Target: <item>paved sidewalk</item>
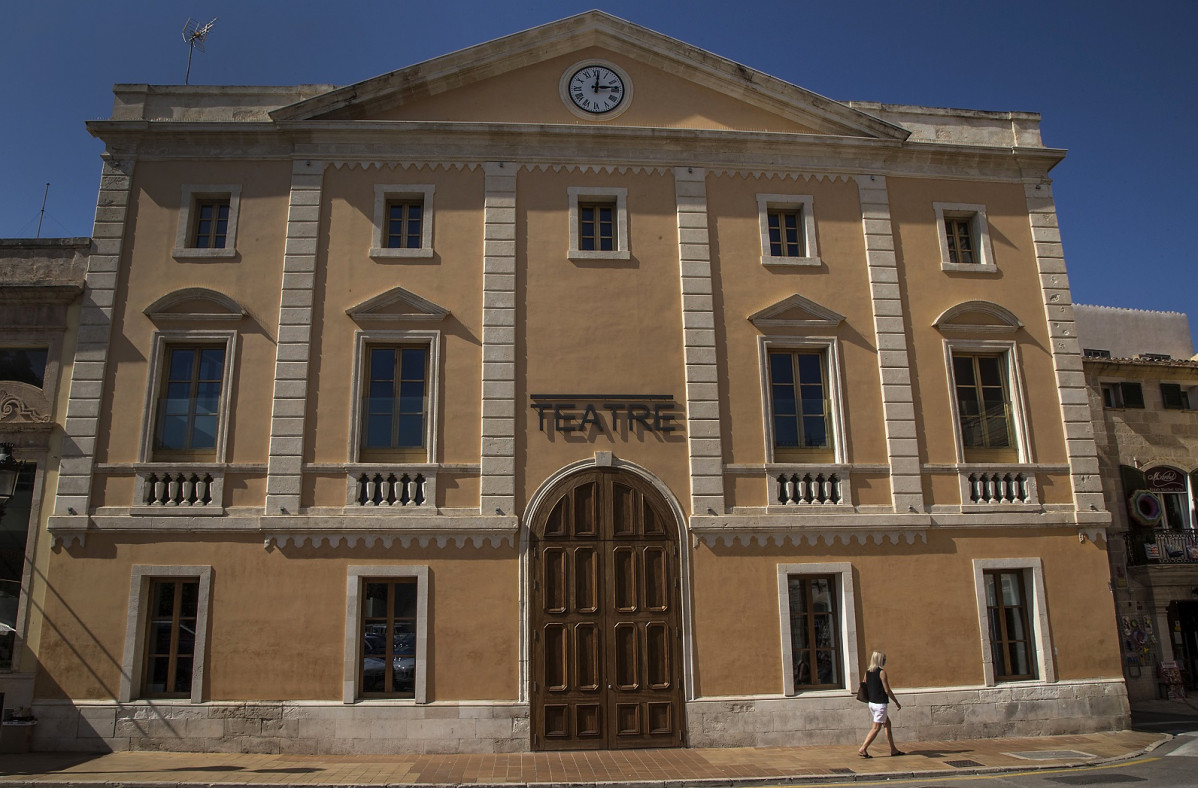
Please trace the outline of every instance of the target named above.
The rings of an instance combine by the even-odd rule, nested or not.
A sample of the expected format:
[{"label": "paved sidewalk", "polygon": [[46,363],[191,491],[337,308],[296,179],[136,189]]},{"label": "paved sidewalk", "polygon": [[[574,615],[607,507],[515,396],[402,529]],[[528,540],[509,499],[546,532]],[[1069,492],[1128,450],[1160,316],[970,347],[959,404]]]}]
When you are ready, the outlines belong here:
[{"label": "paved sidewalk", "polygon": [[122,752],[99,755],[48,753],[0,756],[0,787],[25,786],[119,785],[123,788],[142,786],[230,786],[309,785],[320,786],[557,784],[578,786],[669,782],[672,787],[776,784],[797,781],[850,781],[866,777],[928,776],[1075,766],[1135,757],[1171,738],[1157,733],[1125,731],[1049,737],[900,743],[908,754],[889,758],[884,742],[873,746],[875,758],[857,758],[855,746],[814,746],[775,748],[686,749],[470,755],[404,755],[338,756]]}]

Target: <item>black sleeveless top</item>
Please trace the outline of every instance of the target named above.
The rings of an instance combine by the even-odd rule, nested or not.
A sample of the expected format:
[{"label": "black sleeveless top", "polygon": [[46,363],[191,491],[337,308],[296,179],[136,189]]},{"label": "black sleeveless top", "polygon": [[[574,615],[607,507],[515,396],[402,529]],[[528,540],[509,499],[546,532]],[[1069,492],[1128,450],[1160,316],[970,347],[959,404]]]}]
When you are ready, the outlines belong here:
[{"label": "black sleeveless top", "polygon": [[888,703],[888,697],[886,693],[880,677],[881,669],[872,669],[867,671],[865,680],[868,702],[884,704]]}]

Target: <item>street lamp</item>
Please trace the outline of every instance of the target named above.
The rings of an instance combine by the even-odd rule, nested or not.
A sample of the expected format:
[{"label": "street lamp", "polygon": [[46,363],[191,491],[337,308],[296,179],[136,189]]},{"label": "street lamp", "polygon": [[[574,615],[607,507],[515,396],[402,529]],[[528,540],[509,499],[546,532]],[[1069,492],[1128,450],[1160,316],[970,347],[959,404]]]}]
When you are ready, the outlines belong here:
[{"label": "street lamp", "polygon": [[4,507],[15,494],[19,475],[26,462],[14,460],[12,453],[13,443],[0,443],[0,514],[4,512]]}]

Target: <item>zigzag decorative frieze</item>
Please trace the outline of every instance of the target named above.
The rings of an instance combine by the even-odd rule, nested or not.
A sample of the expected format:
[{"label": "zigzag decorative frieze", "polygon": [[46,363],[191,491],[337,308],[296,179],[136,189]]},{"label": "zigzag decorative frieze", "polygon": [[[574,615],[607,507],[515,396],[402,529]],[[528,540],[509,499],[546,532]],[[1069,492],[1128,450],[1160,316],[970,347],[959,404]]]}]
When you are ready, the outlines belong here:
[{"label": "zigzag decorative frieze", "polygon": [[697,538],[708,547],[722,543],[724,547],[731,547],[735,543],[747,547],[754,544],[761,547],[772,545],[780,547],[787,543],[798,548],[805,540],[808,546],[815,546],[822,540],[825,546],[833,546],[838,542],[846,546],[855,541],[860,545],[865,545],[868,540],[879,546],[886,538],[892,545],[898,545],[901,541],[908,545],[914,544],[917,539],[924,544],[928,543],[926,531],[920,530],[906,530],[902,531],[886,531],[839,533],[827,531],[815,533],[784,533],[697,534]]},{"label": "zigzag decorative frieze", "polygon": [[458,161],[383,161],[379,160],[369,161],[346,161],[330,161],[329,166],[333,169],[340,170],[369,169],[392,170],[407,170],[435,172],[439,170],[448,171],[476,171],[482,166],[482,162]]},{"label": "zigzag decorative frieze", "polygon": [[535,164],[531,163],[521,165],[521,170],[560,173],[602,174],[639,175],[643,174],[664,175],[670,172],[672,168],[664,167],[650,167],[635,165],[605,165],[543,162]]},{"label": "zigzag decorative frieze", "polygon": [[711,173],[717,176],[751,178],[757,180],[805,181],[812,182],[849,182],[850,175],[841,173],[784,172],[773,170],[713,169]]},{"label": "zigzag decorative frieze", "polygon": [[385,535],[363,534],[271,534],[264,539],[264,549],[308,546],[335,548],[343,546],[350,548],[361,547],[368,549],[378,546],[388,549],[397,546],[406,550],[414,545],[424,548],[431,546],[442,548],[452,545],[463,549],[468,543],[477,549],[489,544],[493,549],[503,546],[514,547],[514,534],[498,535],[437,535],[425,534]]}]

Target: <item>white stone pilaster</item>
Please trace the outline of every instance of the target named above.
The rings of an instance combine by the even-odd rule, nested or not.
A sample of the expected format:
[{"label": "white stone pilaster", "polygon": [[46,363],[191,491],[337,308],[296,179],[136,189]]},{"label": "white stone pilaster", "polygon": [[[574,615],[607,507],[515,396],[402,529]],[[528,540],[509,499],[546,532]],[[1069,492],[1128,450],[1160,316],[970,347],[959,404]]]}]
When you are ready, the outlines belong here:
[{"label": "white stone pilaster", "polygon": [[123,240],[135,160],[132,156],[123,157],[110,151],[105,156],[92,236],[93,242],[85,279],[85,289],[81,306],[78,338],[72,371],[71,389],[65,416],[62,450],[54,516],[89,515],[92,474],[95,460],[100,407],[105,389],[106,372],[117,280],[123,249]]},{"label": "white stone pilaster", "polygon": [[1025,194],[1050,339],[1052,357],[1060,400],[1066,446],[1075,506],[1079,512],[1105,512],[1098,459],[1090,412],[1086,409],[1069,406],[1089,404],[1082,367],[1082,359],[1052,190],[1048,184],[1026,183]]},{"label": "white stone pilaster", "polygon": [[714,321],[712,278],[706,196],[705,169],[678,166],[674,169],[678,226],[686,391],[687,433],[691,491],[691,515],[696,516],[725,513],[722,440],[720,430],[720,407]]},{"label": "white stone pilaster", "polygon": [[857,176],[862,213],[863,229],[879,364],[892,500],[896,512],[924,511],[925,505],[923,494],[918,440],[910,437],[915,434],[915,409],[909,371],[910,366],[890,211],[885,177],[878,175]]},{"label": "white stone pilaster", "polygon": [[309,377],[314,280],[319,213],[311,208],[320,206],[324,163],[296,160],[293,164],[283,267],[267,479],[265,514],[297,514],[299,510],[305,435],[295,436],[289,427],[293,413],[306,411]]},{"label": "white stone pilaster", "polygon": [[515,506],[515,287],[516,261],[515,246],[516,166],[510,163],[490,162],[485,165],[484,246],[482,355],[482,438],[480,460],[480,514],[512,515]]}]

